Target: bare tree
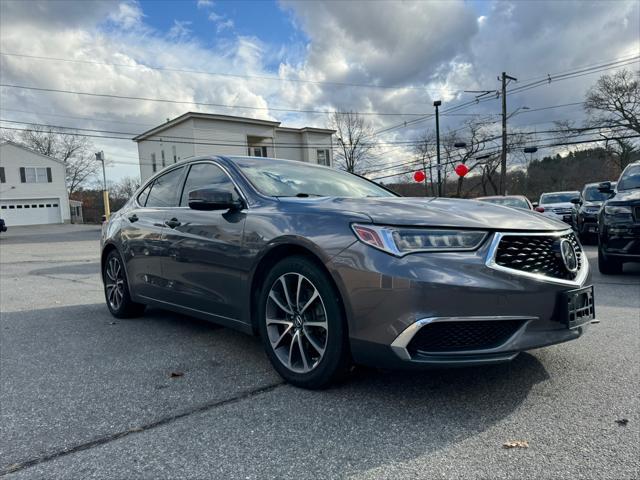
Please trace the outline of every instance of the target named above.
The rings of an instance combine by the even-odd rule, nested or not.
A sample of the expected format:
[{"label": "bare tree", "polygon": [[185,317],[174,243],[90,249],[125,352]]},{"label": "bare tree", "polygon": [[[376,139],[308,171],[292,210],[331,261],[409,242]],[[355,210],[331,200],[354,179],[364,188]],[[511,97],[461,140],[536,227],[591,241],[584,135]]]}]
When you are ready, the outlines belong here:
[{"label": "bare tree", "polygon": [[73,131],[63,132],[36,125],[32,125],[15,136],[3,131],[3,138],[22,144],[37,152],[64,162],[66,173],[66,186],[70,195],[99,172],[100,165],[94,158],[94,145],[88,138],[75,135]]},{"label": "bare tree", "polygon": [[640,72],[634,72],[624,69],[609,75],[603,75],[589,91],[586,96],[585,108],[590,117],[591,123],[613,127],[620,127],[632,130],[640,134]]},{"label": "bare tree", "polygon": [[373,128],[357,112],[334,112],[329,121],[329,128],[336,130],[337,149],[336,158],[339,167],[351,173],[361,173],[373,156],[375,149],[375,143],[372,142],[371,137],[373,133]]},{"label": "bare tree", "polygon": [[140,186],[140,182],[138,178],[134,177],[123,177],[117,182],[113,184],[110,188],[110,194],[115,198],[125,199],[127,200],[132,197],[135,192]]},{"label": "bare tree", "polygon": [[425,131],[417,140],[413,147],[413,151],[415,155],[416,162],[425,174],[426,178],[424,184],[424,188],[425,196],[436,196],[435,186],[433,179],[434,170],[432,161],[435,156],[435,132],[431,131]]}]

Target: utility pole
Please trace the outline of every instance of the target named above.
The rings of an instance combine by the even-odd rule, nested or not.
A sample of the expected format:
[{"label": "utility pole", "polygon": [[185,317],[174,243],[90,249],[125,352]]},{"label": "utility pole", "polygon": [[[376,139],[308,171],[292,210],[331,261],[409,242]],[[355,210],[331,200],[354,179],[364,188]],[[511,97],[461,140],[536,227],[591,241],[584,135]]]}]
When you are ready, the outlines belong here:
[{"label": "utility pole", "polygon": [[501,162],[501,170],[499,188],[499,195],[505,195],[505,188],[507,168],[507,115],[506,92],[507,80],[517,81],[517,79],[506,74],[506,72],[502,72],[501,80],[502,84],[501,92],[502,98],[502,139]]},{"label": "utility pole", "polygon": [[439,124],[439,106],[443,103],[439,100],[433,102],[435,109],[436,130],[437,166],[437,196],[440,197],[442,196],[441,175],[441,166],[440,147]]},{"label": "utility pole", "polygon": [[103,197],[104,213],[105,221],[108,221],[110,216],[110,208],[106,179],[105,158],[103,150],[95,153],[96,160],[102,162],[103,178]]}]

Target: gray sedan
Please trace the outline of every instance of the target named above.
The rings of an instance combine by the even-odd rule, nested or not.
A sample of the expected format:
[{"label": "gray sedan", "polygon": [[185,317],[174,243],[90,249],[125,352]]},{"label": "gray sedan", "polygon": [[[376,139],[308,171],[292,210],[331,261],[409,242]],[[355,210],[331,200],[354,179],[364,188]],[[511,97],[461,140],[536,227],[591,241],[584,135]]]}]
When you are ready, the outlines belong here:
[{"label": "gray sedan", "polygon": [[173,165],[155,175],[102,227],[102,269],[107,307],[116,318],[141,315],[147,305],[205,319],[252,334],[259,334],[274,368],[291,384],[309,388],[322,388],[347,372],[352,362],[393,368],[488,364],[512,360],[521,351],[579,338],[594,318],[593,298],[588,261],[576,236],[561,222],[528,211],[508,209],[489,203],[455,199],[403,198],[366,179],[336,170],[295,161],[242,157],[200,157]]}]

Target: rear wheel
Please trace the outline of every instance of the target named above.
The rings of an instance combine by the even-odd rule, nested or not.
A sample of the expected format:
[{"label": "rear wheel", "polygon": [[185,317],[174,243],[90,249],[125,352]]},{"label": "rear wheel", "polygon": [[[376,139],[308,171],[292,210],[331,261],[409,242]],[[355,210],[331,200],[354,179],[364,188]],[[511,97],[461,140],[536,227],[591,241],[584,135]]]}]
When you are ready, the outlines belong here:
[{"label": "rear wheel", "polygon": [[348,370],[349,360],[347,333],[339,295],[327,274],[312,261],[302,256],[295,256],[283,260],[276,264],[266,277],[259,300],[258,316],[261,338],[268,356],[274,367],[287,382],[300,387],[315,389],[326,387]]},{"label": "rear wheel", "polygon": [[142,315],[146,306],[132,301],[130,296],[124,265],[120,255],[116,250],[112,250],[107,257],[103,267],[103,277],[106,303],[108,308],[112,315],[118,318],[129,318]]},{"label": "rear wheel", "polygon": [[598,247],[598,266],[600,273],[609,275],[618,274],[622,273],[623,268],[622,267],[623,263],[619,260],[606,256],[601,247]]}]

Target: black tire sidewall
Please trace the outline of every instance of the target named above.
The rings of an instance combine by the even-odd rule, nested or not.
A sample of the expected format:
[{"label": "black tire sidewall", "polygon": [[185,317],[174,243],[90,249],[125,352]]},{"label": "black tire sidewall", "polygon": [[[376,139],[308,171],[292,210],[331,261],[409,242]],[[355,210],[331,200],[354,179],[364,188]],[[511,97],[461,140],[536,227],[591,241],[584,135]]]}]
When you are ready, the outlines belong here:
[{"label": "black tire sidewall", "polygon": [[[118,251],[114,249],[108,254],[104,264],[102,273],[103,281],[103,288],[107,307],[112,315],[118,318],[126,318],[140,314],[144,308],[144,306],[133,302],[130,295],[129,288],[128,279],[125,266],[121,256]],[[106,284],[106,271],[108,263],[112,258],[115,258],[119,261],[124,273],[123,277],[124,281],[124,294],[122,302],[119,309],[113,309],[107,297]]]},{"label": "black tire sidewall", "polygon": [[[347,367],[349,356],[348,352],[347,331],[340,297],[330,277],[313,261],[301,256],[293,256],[285,259],[276,264],[267,275],[261,289],[258,299],[257,318],[259,332],[266,352],[275,369],[287,382],[300,387],[317,389],[326,387]],[[304,373],[293,372],[283,365],[273,350],[268,337],[265,319],[267,298],[270,290],[276,280],[282,275],[288,273],[301,273],[313,283],[321,297],[327,314],[328,330],[327,344],[324,355],[319,365],[310,372]]]}]

